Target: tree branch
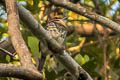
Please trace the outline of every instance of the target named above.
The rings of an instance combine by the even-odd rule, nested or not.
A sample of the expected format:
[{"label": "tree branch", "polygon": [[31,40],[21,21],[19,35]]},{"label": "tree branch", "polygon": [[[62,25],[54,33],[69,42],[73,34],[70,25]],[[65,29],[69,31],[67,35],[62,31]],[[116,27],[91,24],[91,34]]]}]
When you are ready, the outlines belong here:
[{"label": "tree branch", "polygon": [[111,20],[107,18],[97,14],[81,6],[79,6],[70,2],[66,0],[60,0],[62,1],[56,0],[47,0],[53,3],[58,6],[60,6],[72,11],[77,13],[88,18],[96,21],[103,25],[105,25],[105,26],[110,28],[118,32],[120,32],[120,25],[115,22],[114,22]]},{"label": "tree branch", "polygon": [[22,66],[19,66],[11,64],[4,64],[0,63],[0,77],[12,77],[19,78],[27,80],[42,80],[42,76],[43,77],[38,71],[33,70],[33,69]]},{"label": "tree branch", "polygon": [[20,59],[21,65],[26,66],[24,67],[34,68],[35,70],[35,67],[33,63],[32,64],[32,59],[30,55],[30,53],[22,37],[22,35],[19,29],[19,18],[16,2],[16,0],[7,0],[5,1],[6,5],[7,12],[8,20],[7,18],[8,22],[8,31],[11,41],[13,45],[13,46],[18,54]]},{"label": "tree branch", "polygon": [[[94,31],[94,27],[95,29],[94,24],[90,23],[91,24],[79,24],[68,27],[69,28],[71,28],[71,30],[69,31],[76,32],[82,36],[88,37],[89,36],[95,37],[96,33]],[[102,26],[98,24],[96,24],[96,27],[98,31],[100,34],[100,35],[104,35],[104,30],[103,26]],[[111,35],[115,35],[118,33],[116,33],[109,28],[106,29],[109,34]],[[70,32],[70,34],[71,34],[71,33]]]}]

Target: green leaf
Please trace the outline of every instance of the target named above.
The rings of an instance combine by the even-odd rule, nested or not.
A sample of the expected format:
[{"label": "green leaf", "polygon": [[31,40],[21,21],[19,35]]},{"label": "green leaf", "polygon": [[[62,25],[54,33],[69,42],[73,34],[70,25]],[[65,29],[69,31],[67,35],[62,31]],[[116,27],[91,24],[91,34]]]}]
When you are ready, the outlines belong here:
[{"label": "green leaf", "polygon": [[39,57],[40,57],[39,48],[38,46],[39,42],[39,40],[35,37],[32,36],[28,37],[28,45],[32,53],[38,56]]},{"label": "green leaf", "polygon": [[74,58],[77,63],[81,65],[83,64],[83,59],[84,59],[79,53],[76,57],[75,55],[75,58]]},{"label": "green leaf", "polygon": [[6,55],[6,61],[9,62],[10,62],[11,59],[9,55]]},{"label": "green leaf", "polygon": [[85,63],[89,61],[89,56],[87,55],[84,56]]}]

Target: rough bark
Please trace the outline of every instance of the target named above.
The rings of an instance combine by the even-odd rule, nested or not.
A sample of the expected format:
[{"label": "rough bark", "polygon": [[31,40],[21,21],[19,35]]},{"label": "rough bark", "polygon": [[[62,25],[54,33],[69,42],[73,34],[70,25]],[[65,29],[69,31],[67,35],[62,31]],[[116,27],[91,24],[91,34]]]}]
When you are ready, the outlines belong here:
[{"label": "rough bark", "polygon": [[30,68],[35,68],[34,64],[32,63],[32,59],[30,55],[30,53],[22,37],[22,35],[19,28],[19,18],[16,2],[16,0],[6,0],[5,3],[6,1],[7,16],[8,16],[7,21],[8,19],[8,31],[11,41],[13,45],[13,46],[18,54],[20,59],[21,65],[25,66],[26,67],[30,67],[28,68],[32,67]]},{"label": "rough bark", "polygon": [[27,68],[23,66],[19,66],[11,64],[6,64],[0,63],[0,77],[12,77],[19,78],[27,80],[42,80],[42,76],[39,72],[34,70],[30,68]]}]

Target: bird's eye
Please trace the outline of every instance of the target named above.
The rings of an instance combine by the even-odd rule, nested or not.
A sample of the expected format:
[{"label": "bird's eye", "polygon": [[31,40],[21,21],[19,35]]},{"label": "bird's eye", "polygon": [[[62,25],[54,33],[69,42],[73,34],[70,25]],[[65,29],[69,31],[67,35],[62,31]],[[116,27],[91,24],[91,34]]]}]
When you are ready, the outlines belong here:
[{"label": "bird's eye", "polygon": [[57,17],[53,18],[56,19],[60,19]]}]

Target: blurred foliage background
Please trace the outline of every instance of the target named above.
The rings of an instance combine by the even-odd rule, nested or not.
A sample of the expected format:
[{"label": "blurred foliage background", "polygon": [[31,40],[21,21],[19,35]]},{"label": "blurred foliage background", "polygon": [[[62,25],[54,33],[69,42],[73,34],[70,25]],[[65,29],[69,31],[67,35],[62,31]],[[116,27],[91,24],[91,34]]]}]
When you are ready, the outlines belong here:
[{"label": "blurred foliage background", "polygon": [[[68,20],[67,25],[86,27],[85,29],[87,29],[84,31],[89,32],[90,31],[89,27],[94,27],[94,30],[90,33],[83,34],[79,28],[76,28],[75,32],[74,32],[66,38],[66,44],[65,42],[66,49],[75,60],[92,76],[94,80],[105,80],[105,78],[107,78],[106,80],[120,80],[120,39],[119,37],[120,35],[116,33],[111,35],[107,31],[105,27],[101,32],[98,32],[99,28],[95,28],[96,27],[98,23],[91,20],[83,16],[77,14],[73,12],[57,6],[57,7],[50,3],[46,0],[18,0],[19,3],[31,12],[35,19],[44,27],[50,19],[57,15],[57,16],[68,17]],[[82,6],[90,10],[108,18],[118,23],[120,23],[120,4],[118,0],[70,0],[71,2]],[[45,64],[44,68],[42,72],[44,76],[47,80],[71,80],[68,78],[69,79],[65,78],[70,76],[66,76],[67,71],[64,69],[62,65],[58,65],[61,63],[57,63],[56,64],[54,56],[52,59],[48,54]],[[36,55],[39,59],[41,57],[41,53],[39,51],[38,43],[39,43],[38,39],[26,28],[24,27],[25,25],[21,23],[21,28],[20,28],[24,38],[32,54],[33,58],[33,62],[36,64],[35,56],[36,58]],[[8,31],[7,15],[3,6],[1,4],[0,6],[0,40],[8,40],[9,34],[8,36],[7,29]],[[3,55],[1,52],[0,57],[0,62],[3,63],[10,63],[20,65],[19,60],[17,54],[15,57],[11,57],[8,55]],[[10,78],[0,78],[0,80],[18,80],[20,79]],[[103,31],[102,35],[100,33]],[[104,27],[103,25],[100,26]]]}]

